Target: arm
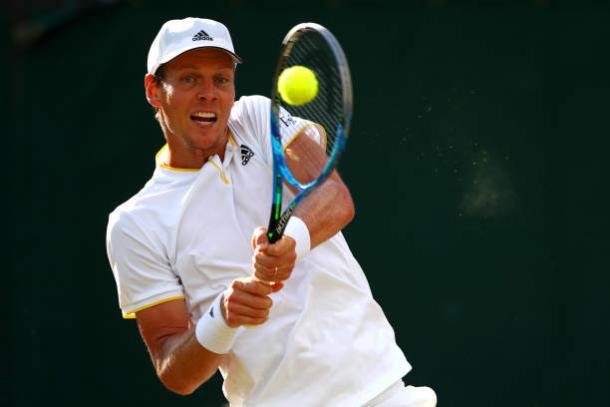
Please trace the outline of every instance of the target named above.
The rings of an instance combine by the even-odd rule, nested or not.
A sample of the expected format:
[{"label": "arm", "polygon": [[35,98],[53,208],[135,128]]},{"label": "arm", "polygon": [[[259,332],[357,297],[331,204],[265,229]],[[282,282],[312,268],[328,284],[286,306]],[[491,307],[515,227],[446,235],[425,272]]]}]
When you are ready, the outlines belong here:
[{"label": "arm", "polygon": [[[354,205],[348,189],[338,175],[337,171],[333,171],[327,180],[308,195],[299,205],[293,215],[303,220],[309,232],[311,248],[321,244],[344,228],[354,218]],[[265,281],[280,282],[288,279],[296,262],[295,243],[294,239],[286,235],[273,245],[269,245],[265,232],[266,228],[259,228],[253,233],[252,241],[254,252],[253,264],[256,277]],[[327,160],[326,152],[308,135],[308,131],[317,131],[313,126],[304,130],[299,136],[295,138],[286,150],[287,165],[292,173],[302,184],[314,180]]]},{"label": "arm", "polygon": [[215,373],[223,356],[207,350],[197,342],[194,332],[194,324],[189,320],[185,300],[174,300],[137,312],[136,316],[140,333],[146,344],[158,377],[166,388],[176,393],[184,395],[191,393]]},{"label": "arm", "polygon": [[[308,195],[298,206],[293,216],[297,216],[304,221],[309,230],[312,249],[336,234],[351,222],[354,216],[354,207],[350,192],[339,176],[338,171],[333,171],[327,180]],[[327,161],[327,155],[312,138],[308,135],[306,130],[291,143],[286,150],[287,166],[300,183],[308,182],[316,178]],[[299,159],[306,156],[306,160]]]},{"label": "arm", "polygon": [[[223,355],[212,352],[200,344],[195,333],[195,325],[189,318],[184,300],[172,300],[135,313],[139,329],[146,344],[158,377],[167,389],[179,394],[188,395],[213,376],[222,361]],[[224,293],[221,306],[222,316],[227,326],[234,328],[243,325],[260,325],[266,321],[272,304],[269,294],[282,286],[270,286],[251,278],[234,280],[231,285]]]}]

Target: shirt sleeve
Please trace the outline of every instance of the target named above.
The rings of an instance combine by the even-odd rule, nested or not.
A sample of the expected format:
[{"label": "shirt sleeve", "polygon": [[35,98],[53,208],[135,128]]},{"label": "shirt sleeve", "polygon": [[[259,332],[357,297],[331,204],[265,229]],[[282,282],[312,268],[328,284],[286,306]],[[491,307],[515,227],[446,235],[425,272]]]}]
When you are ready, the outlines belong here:
[{"label": "shirt sleeve", "polygon": [[[253,96],[243,96],[235,103],[229,124],[233,131],[241,137],[247,142],[256,146],[268,164],[272,164],[272,159],[270,137],[270,116],[271,102],[269,98],[262,96],[255,95]],[[279,115],[280,121],[280,133],[282,136],[282,143],[285,149],[300,133],[306,125],[314,123],[292,115],[282,107]],[[314,138],[320,145],[324,146],[325,140],[324,130],[319,125],[315,125],[307,134]]]},{"label": "shirt sleeve", "polygon": [[179,278],[172,270],[164,248],[160,242],[155,236],[138,225],[125,213],[114,213],[110,215],[106,239],[108,256],[117,287],[120,307],[124,318],[134,318],[136,312],[170,300],[184,298],[184,292]]}]

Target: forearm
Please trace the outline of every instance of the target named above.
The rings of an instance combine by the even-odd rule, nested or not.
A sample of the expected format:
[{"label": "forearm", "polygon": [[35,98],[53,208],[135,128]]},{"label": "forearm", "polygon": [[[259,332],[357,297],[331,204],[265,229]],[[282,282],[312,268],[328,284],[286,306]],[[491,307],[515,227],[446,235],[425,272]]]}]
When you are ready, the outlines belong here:
[{"label": "forearm", "polygon": [[184,300],[173,300],[139,311],[136,315],[139,330],[146,344],[158,377],[168,389],[179,394],[190,394],[213,375],[216,371],[222,359],[222,352],[214,353],[201,345],[196,334],[196,324],[191,320]]},{"label": "forearm", "polygon": [[151,356],[157,375],[167,389],[179,394],[190,394],[210,378],[218,369],[224,354],[228,353],[233,345],[238,327],[244,325],[259,325],[267,321],[272,302],[269,296],[275,289],[253,277],[233,280],[228,288],[214,301],[210,310],[202,315],[196,323],[191,321],[184,299],[164,302],[136,313],[138,326]]},{"label": "forearm", "polygon": [[169,390],[182,395],[190,394],[215,374],[223,356],[212,352],[204,348],[196,339],[194,326],[180,334],[175,334],[164,339],[161,349],[156,355],[151,355],[158,377]]},{"label": "forearm", "polygon": [[[305,222],[309,233],[311,249],[333,236],[345,227],[354,218],[354,208],[352,199],[348,189],[343,182],[336,171],[333,171],[326,181],[312,191],[299,205],[294,214]],[[308,129],[317,132],[316,126],[308,126],[298,138],[294,139],[286,149],[286,161],[290,170],[297,180],[303,184],[313,181],[320,174],[328,159],[325,152],[315,141],[315,135],[307,135]]]},{"label": "forearm", "polygon": [[354,216],[354,208],[352,199],[348,189],[343,183],[337,174],[335,173],[325,182],[311,193],[297,208],[294,215],[298,217],[304,221],[309,231],[311,244],[311,249],[333,236],[350,223]]}]

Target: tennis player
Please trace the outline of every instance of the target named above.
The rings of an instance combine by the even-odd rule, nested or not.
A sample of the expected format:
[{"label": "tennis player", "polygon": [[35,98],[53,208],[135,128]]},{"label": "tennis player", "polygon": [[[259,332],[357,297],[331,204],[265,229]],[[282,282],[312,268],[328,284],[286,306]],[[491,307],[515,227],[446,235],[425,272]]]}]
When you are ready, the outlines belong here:
[{"label": "tennis player", "polygon": [[[268,244],[263,225],[267,223],[272,186],[272,162],[269,134],[270,99],[259,96],[243,97],[235,101],[234,76],[239,62],[226,26],[207,19],[188,18],[165,22],[150,48],[144,82],[147,100],[155,110],[166,144],[156,156],[156,166],[152,177],[140,191],[110,214],[107,235],[108,255],[118,289],[119,303],[124,317],[135,317],[160,381],[171,391],[190,395],[219,369],[224,379],[223,391],[232,406],[392,406],[435,407],[437,395],[428,387],[405,386],[401,378],[412,369],[396,343],[393,329],[373,298],[366,279],[340,231],[353,218],[354,210],[349,191],[336,173],[301,204],[289,222],[284,237],[274,244]],[[282,126],[304,127],[304,123],[297,117],[287,117]],[[298,161],[290,161],[289,166],[298,174]],[[293,143],[296,149],[300,135]]]}]

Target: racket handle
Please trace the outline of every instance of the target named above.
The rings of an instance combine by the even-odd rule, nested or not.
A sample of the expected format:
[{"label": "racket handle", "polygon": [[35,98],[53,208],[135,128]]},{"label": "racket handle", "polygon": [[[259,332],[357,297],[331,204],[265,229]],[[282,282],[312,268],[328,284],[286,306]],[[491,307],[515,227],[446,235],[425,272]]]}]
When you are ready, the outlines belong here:
[{"label": "racket handle", "polygon": [[282,236],[272,231],[271,231],[267,233],[267,237],[269,241],[270,244],[272,244],[278,241],[281,237]]},{"label": "racket handle", "polygon": [[267,235],[270,244],[272,244],[281,239],[283,235],[288,222],[296,207],[296,202],[292,201],[294,202],[288,207],[284,213],[282,213],[278,220],[272,217],[269,225]]}]

